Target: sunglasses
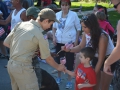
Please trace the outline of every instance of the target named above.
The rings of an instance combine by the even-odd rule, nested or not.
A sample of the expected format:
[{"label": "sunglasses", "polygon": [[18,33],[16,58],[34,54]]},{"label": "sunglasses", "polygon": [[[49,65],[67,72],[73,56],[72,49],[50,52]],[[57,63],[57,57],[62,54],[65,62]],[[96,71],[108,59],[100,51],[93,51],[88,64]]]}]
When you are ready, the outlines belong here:
[{"label": "sunglasses", "polygon": [[88,16],[84,16],[80,19],[83,21],[87,21],[88,20]]},{"label": "sunglasses", "polygon": [[120,2],[112,7],[116,8],[114,9],[118,9],[117,8],[120,3]]}]

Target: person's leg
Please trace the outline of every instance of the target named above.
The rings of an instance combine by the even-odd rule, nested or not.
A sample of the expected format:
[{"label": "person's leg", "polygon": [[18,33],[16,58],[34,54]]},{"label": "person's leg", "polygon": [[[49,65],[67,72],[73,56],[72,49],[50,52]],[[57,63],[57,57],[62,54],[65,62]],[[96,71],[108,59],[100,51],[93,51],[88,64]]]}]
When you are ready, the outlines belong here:
[{"label": "person's leg", "polygon": [[[65,64],[67,69],[71,71],[73,70],[74,60],[74,53],[67,52],[65,53],[66,59],[66,64]],[[70,75],[68,75],[68,81],[66,85],[66,88],[72,88],[72,84],[71,79],[72,79]]]},{"label": "person's leg", "polygon": [[103,72],[101,72],[101,90],[109,90],[109,87],[112,80],[113,76],[107,74]]},{"label": "person's leg", "polygon": [[120,62],[119,60],[116,64],[116,67],[114,72],[113,83],[113,90],[120,90]]},{"label": "person's leg", "polygon": [[37,56],[33,58],[32,61],[32,66],[33,66],[38,80],[39,88],[41,88],[42,77],[41,72],[40,63]]},{"label": "person's leg", "polygon": [[28,64],[29,65],[25,65],[26,63],[17,64],[16,61],[13,61],[12,65],[13,64],[10,69],[10,70],[12,74],[12,75],[17,83],[17,84],[19,88],[18,90],[39,90],[38,80],[36,76],[35,72],[32,65]]},{"label": "person's leg", "polygon": [[8,61],[7,68],[8,73],[10,77],[11,81],[12,90],[19,90],[19,89],[15,80],[10,71],[10,68],[12,64],[12,62]]},{"label": "person's leg", "polygon": [[100,88],[101,75],[101,72],[100,70],[96,76],[96,81],[97,79],[96,85],[95,85],[93,90],[103,90],[101,89]]},{"label": "person's leg", "polygon": [[7,56],[6,48],[3,44],[3,41],[0,41],[0,47],[2,55]]},{"label": "person's leg", "polygon": [[79,57],[79,53],[77,53],[75,59],[74,71],[75,70],[76,70],[80,62]]},{"label": "person's leg", "polygon": [[[58,57],[56,57],[56,61],[59,65],[60,63],[60,58],[65,56],[65,52],[63,51],[60,52]],[[61,46],[65,45],[63,44],[57,43],[56,48],[56,53],[60,51],[61,50]],[[61,73],[62,72],[58,71],[58,78],[56,80],[57,84],[60,84],[61,80]]]},{"label": "person's leg", "polygon": [[47,35],[48,39],[53,40],[53,36],[52,31],[53,30],[49,31],[48,30]]},{"label": "person's leg", "polygon": [[[100,89],[101,85],[100,87],[101,82],[100,84],[101,80],[101,71],[100,69],[96,75],[96,81],[97,79],[96,85],[95,85],[93,90],[102,90]],[[98,61],[98,58],[96,57],[94,57],[91,63],[93,68],[95,68]]]}]

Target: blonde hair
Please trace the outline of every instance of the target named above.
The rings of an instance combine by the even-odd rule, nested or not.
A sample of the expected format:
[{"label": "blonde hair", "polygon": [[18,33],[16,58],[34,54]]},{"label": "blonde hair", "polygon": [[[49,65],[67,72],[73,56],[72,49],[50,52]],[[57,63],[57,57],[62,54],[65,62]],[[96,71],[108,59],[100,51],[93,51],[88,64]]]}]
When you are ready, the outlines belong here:
[{"label": "blonde hair", "polygon": [[102,11],[97,11],[95,14],[98,19],[101,20],[106,20],[106,16],[104,12]]}]

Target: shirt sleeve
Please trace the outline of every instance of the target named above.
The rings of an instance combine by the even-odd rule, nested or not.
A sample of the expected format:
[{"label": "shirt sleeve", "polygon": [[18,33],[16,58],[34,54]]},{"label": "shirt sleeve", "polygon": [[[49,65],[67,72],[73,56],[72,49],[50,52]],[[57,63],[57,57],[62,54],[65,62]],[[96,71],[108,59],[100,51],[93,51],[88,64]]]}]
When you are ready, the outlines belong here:
[{"label": "shirt sleeve", "polygon": [[75,13],[75,21],[74,21],[76,29],[78,30],[76,31],[81,31],[81,27],[80,20],[77,15],[77,13]]},{"label": "shirt sleeve", "polygon": [[96,75],[95,71],[91,69],[91,70],[87,76],[87,78],[90,84],[96,84]]},{"label": "shirt sleeve", "polygon": [[48,41],[46,37],[46,36],[41,33],[39,36],[39,46],[41,59],[45,59],[49,57],[50,55],[50,51]]},{"label": "shirt sleeve", "polygon": [[4,43],[6,43],[10,45],[12,37],[17,28],[21,23],[18,23],[12,30],[8,35],[4,41]]},{"label": "shirt sleeve", "polygon": [[4,43],[6,43],[10,45],[11,39],[14,33],[14,31],[11,31],[7,37],[5,38]]}]

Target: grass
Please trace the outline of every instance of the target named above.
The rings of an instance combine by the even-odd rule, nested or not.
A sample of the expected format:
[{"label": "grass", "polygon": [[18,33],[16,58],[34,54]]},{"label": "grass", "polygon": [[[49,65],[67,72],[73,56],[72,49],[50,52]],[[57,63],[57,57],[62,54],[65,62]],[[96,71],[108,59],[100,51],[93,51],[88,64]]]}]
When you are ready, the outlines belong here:
[{"label": "grass", "polygon": [[109,13],[108,11],[109,19],[109,20],[114,28],[116,29],[116,27],[117,23],[120,18],[120,14],[119,14],[115,11],[110,11]]},{"label": "grass", "polygon": [[[79,8],[81,4],[83,8],[82,7],[82,11],[91,10],[94,8],[95,4],[94,2],[88,2],[90,3],[86,2],[88,3],[84,2],[72,2],[71,4],[71,8]],[[107,3],[102,3],[102,2],[97,4],[104,6],[108,8],[112,7],[112,5],[110,5]],[[59,2],[56,2],[56,3],[60,9]],[[36,2],[33,4],[36,5],[38,3]]]},{"label": "grass", "polygon": [[[90,3],[82,2],[72,2],[71,4],[71,8],[79,8],[81,4],[83,8],[82,7],[82,11],[91,10],[94,8],[95,4],[94,2],[88,2]],[[106,7],[107,8],[111,8],[113,6],[108,4],[109,3],[104,3],[100,2],[102,3],[98,3],[98,5],[101,5]],[[59,2],[56,2],[57,5],[59,5]]]}]

